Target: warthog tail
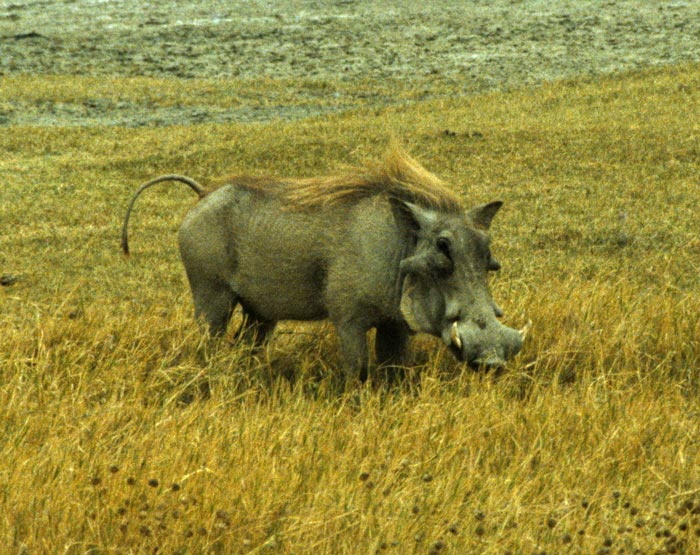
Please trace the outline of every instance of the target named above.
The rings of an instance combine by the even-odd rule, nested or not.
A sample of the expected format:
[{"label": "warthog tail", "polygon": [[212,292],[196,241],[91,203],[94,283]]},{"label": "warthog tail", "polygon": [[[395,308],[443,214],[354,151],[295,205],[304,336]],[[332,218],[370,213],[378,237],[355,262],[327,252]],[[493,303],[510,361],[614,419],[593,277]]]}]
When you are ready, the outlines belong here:
[{"label": "warthog tail", "polygon": [[206,191],[199,183],[188,177],[175,174],[168,174],[153,179],[141,185],[131,199],[127,209],[122,230],[122,236],[121,245],[125,255],[129,257],[128,234],[128,223],[133,206],[136,200],[144,190],[158,183],[166,181],[175,181],[183,183],[187,185],[196,192],[200,199],[206,195]]}]

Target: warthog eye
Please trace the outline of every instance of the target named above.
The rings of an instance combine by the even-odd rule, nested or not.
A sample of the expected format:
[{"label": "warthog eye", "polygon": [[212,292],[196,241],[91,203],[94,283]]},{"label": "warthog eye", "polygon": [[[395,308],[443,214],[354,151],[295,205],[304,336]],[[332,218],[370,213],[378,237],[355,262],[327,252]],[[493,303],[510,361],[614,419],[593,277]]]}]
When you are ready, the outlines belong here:
[{"label": "warthog eye", "polygon": [[451,242],[449,238],[445,237],[438,237],[435,243],[436,249],[440,252],[442,256],[433,257],[433,266],[434,268],[440,276],[445,277],[451,275],[454,269],[454,264],[451,252]]},{"label": "warthog eye", "polygon": [[445,237],[439,237],[436,241],[436,248],[446,256],[451,259],[451,247],[450,240]]}]

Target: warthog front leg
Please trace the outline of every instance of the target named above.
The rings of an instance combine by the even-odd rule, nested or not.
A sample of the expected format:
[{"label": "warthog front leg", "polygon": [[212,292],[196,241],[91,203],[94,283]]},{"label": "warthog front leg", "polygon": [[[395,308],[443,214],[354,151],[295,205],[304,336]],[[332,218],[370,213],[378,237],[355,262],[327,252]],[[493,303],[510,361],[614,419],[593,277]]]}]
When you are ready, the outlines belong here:
[{"label": "warthog front leg", "polygon": [[335,324],[339,340],[340,353],[342,366],[346,376],[346,381],[359,381],[364,383],[367,379],[368,375],[368,364],[367,329],[366,325],[351,321],[346,321]]}]

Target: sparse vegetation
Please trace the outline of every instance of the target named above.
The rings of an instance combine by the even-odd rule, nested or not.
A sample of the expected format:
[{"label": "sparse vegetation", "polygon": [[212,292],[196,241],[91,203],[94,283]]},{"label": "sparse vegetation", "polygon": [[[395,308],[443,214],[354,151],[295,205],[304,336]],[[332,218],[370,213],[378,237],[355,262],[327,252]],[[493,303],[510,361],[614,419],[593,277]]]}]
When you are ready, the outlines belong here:
[{"label": "sparse vegetation", "polygon": [[[0,137],[2,190],[0,208],[0,446],[0,553],[261,553],[378,554],[690,553],[700,551],[700,236],[700,65],[690,65],[462,98],[419,101],[415,90],[398,91],[407,101],[401,107],[370,108],[294,122],[150,128],[6,127]],[[475,373],[455,362],[436,339],[417,337],[412,346],[416,364],[399,387],[385,388],[380,380],[360,390],[346,392],[336,371],[335,335],[327,324],[282,325],[267,348],[254,354],[231,339],[210,345],[194,325],[190,296],[175,244],[177,225],[196,198],[184,189],[166,187],[142,200],[131,228],[132,259],[124,260],[119,250],[119,231],[127,200],[138,184],[160,173],[181,172],[211,185],[228,173],[312,175],[379,154],[391,137],[399,137],[417,158],[475,204],[501,197],[506,203],[493,228],[495,253],[504,267],[492,287],[509,323],[517,327],[530,317],[533,332],[519,358],[500,376]],[[53,77],[42,90],[58,102],[113,101],[134,83],[116,78],[108,88],[83,78]],[[205,86],[208,103],[226,107],[226,91],[245,88],[245,82],[187,83],[165,79],[148,81],[150,89],[169,91],[163,102],[189,103]],[[1,101],[34,102],[43,78],[1,92]],[[289,82],[255,84],[287,91]]]}]

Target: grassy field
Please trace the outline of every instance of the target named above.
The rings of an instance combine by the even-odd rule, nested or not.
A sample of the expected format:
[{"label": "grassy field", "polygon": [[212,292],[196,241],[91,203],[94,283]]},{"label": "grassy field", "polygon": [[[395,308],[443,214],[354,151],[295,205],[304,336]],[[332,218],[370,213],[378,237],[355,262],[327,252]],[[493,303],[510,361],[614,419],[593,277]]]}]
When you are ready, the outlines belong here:
[{"label": "grassy field", "polygon": [[[363,108],[303,121],[149,128],[99,127],[5,127],[0,137],[0,274],[5,284],[0,291],[0,553],[367,554],[699,553],[700,533],[700,66],[692,65],[610,77],[549,84],[533,89],[452,99],[448,88],[433,90],[426,101],[422,90],[398,90],[399,106]],[[176,227],[197,198],[183,186],[162,185],[141,198],[131,221],[132,258],[124,260],[119,249],[120,225],[129,197],[140,183],[161,173],[180,172],[212,186],[229,173],[312,175],[379,155],[393,136],[474,204],[499,198],[506,202],[493,227],[494,252],[504,267],[491,285],[509,326],[535,322],[522,353],[500,377],[463,368],[433,338],[417,337],[411,345],[415,363],[400,386],[389,389],[377,384],[346,393],[338,374],[334,331],[326,324],[283,324],[267,348],[255,354],[230,340],[207,344],[193,322],[191,300],[176,246]],[[0,103],[81,105],[147,99],[155,105],[208,104],[222,109],[260,101],[239,91],[266,90],[266,97],[294,103],[294,86],[332,102],[334,84],[114,79],[6,77],[0,90]]]}]

